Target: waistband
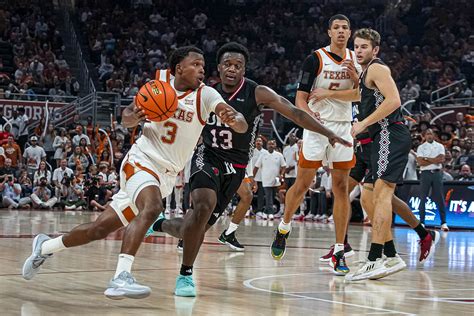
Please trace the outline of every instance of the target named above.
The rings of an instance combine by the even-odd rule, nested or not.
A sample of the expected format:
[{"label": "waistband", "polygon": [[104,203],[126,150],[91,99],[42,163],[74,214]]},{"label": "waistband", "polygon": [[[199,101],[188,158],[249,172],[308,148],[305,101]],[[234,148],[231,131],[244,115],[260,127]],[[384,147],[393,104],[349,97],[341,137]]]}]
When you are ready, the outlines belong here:
[{"label": "waistband", "polygon": [[365,145],[370,143],[372,142],[372,138],[368,137],[368,138],[359,139],[357,140],[361,145]]},{"label": "waistband", "polygon": [[243,169],[247,168],[247,164],[234,164],[236,163],[232,164],[232,166],[236,168]]}]

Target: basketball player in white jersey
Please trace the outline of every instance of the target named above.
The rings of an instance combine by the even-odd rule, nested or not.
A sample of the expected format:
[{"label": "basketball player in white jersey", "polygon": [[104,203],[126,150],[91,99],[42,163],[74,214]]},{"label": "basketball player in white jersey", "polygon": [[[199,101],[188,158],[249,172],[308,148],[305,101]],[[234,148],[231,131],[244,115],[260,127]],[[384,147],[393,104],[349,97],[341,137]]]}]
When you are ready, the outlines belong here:
[{"label": "basketball player in white jersey", "polygon": [[[226,103],[216,90],[201,83],[204,78],[204,59],[202,51],[192,46],[178,48],[170,58],[170,71],[161,71],[159,79],[168,81],[178,94],[178,108],[173,117],[163,122],[145,122],[142,136],[132,147],[123,162],[120,173],[120,190],[113,198],[112,202],[95,222],[77,226],[69,233],[53,239],[44,234],[37,235],[33,242],[33,253],[25,262],[23,269],[23,277],[28,280],[34,277],[45,260],[54,253],[64,249],[85,244],[95,240],[103,239],[110,233],[121,227],[126,226],[116,272],[104,294],[108,297],[114,299],[147,297],[152,290],[148,287],[137,283],[130,273],[134,257],[149,227],[163,210],[162,199],[170,194],[175,184],[176,175],[183,169],[195,146],[207,119],[211,112],[215,112],[223,122],[239,133],[246,132],[248,126],[243,116]],[[147,118],[144,113],[132,103],[123,113],[123,125],[128,128],[135,127]]]},{"label": "basketball player in white jersey", "polygon": [[[346,233],[346,225],[350,207],[348,187],[348,179],[350,170],[355,164],[354,152],[352,147],[345,147],[338,144],[333,148],[325,137],[304,129],[302,148],[299,159],[295,184],[289,189],[286,196],[284,217],[279,226],[271,248],[271,253],[274,258],[279,260],[284,256],[286,248],[286,240],[290,233],[292,216],[300,204],[313,180],[316,170],[324,164],[330,166],[333,183],[334,203],[333,212],[336,229],[336,241],[334,253],[329,263],[333,267],[335,275],[344,275],[350,272],[345,262],[344,251],[344,241]],[[346,16],[339,14],[330,18],[328,28],[328,34],[331,40],[330,45],[317,50],[305,60],[303,67],[296,97],[296,105],[311,114],[319,111],[321,121],[339,136],[348,141],[353,142],[351,134],[352,108],[352,103],[348,101],[341,101],[334,99],[327,99],[317,102],[308,99],[310,92],[315,89],[320,88],[335,90],[342,90],[353,89],[358,82],[358,78],[346,70],[349,64],[361,69],[355,60],[355,54],[346,47],[351,34],[350,21]]]}]

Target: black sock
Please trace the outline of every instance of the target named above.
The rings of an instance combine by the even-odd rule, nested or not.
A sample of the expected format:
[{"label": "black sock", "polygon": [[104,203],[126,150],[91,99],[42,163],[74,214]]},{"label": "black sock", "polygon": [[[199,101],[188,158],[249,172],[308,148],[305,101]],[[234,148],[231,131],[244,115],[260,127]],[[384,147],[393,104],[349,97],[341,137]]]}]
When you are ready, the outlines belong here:
[{"label": "black sock", "polygon": [[414,229],[416,233],[417,233],[421,240],[422,240],[428,235],[428,231],[425,229],[421,223],[419,223]]},{"label": "black sock", "polygon": [[189,276],[193,274],[193,266],[191,266],[181,265],[180,274],[184,276]]},{"label": "black sock", "polygon": [[373,243],[372,242],[368,258],[370,262],[371,261],[375,261],[377,259],[382,257],[382,253],[384,246],[385,245]]},{"label": "black sock", "polygon": [[165,218],[161,218],[163,219],[160,219],[153,224],[153,227],[152,227],[155,232],[162,232],[162,225],[163,221],[167,220]]},{"label": "black sock", "polygon": [[348,235],[347,234],[345,235],[344,244],[346,244],[348,243]]},{"label": "black sock", "polygon": [[393,240],[389,240],[391,241],[387,241],[384,245],[384,254],[388,257],[395,257],[396,253],[397,253],[395,247]]}]

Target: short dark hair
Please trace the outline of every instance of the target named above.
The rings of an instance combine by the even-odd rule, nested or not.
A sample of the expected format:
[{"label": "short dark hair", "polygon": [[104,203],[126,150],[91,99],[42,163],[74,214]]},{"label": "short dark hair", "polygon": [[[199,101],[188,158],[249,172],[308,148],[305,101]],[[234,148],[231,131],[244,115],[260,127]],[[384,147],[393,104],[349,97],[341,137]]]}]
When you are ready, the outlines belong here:
[{"label": "short dark hair", "polygon": [[169,62],[171,72],[174,76],[175,72],[176,66],[192,52],[199,54],[204,55],[203,51],[200,49],[194,46],[185,46],[178,48],[170,55]]},{"label": "short dark hair", "polygon": [[18,108],[17,112],[18,111],[20,113],[25,113],[25,108],[22,107]]},{"label": "short dark hair", "polygon": [[381,37],[379,33],[376,31],[370,28],[364,28],[357,30],[354,34],[354,39],[357,38],[361,38],[370,41],[373,47],[380,46]]},{"label": "short dark hair", "polygon": [[346,16],[342,14],[336,14],[329,19],[328,24],[328,29],[331,29],[332,25],[335,20],[343,20],[348,22],[349,27],[350,29],[351,24],[349,18]]},{"label": "short dark hair", "polygon": [[217,53],[217,63],[219,64],[223,55],[228,52],[237,53],[239,53],[243,55],[245,60],[245,63],[248,63],[249,59],[249,52],[247,48],[243,45],[239,43],[235,42],[229,42],[220,47]]}]

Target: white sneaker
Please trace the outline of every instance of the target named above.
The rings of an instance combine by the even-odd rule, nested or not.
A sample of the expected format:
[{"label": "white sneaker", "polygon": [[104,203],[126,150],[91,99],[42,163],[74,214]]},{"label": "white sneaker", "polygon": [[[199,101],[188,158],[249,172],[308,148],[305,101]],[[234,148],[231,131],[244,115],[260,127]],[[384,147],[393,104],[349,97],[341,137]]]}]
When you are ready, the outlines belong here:
[{"label": "white sneaker", "polygon": [[387,268],[385,267],[383,258],[379,258],[375,261],[370,261],[368,260],[360,264],[356,272],[346,275],[345,280],[348,281],[358,281],[368,279],[377,279],[385,276],[387,272]]},{"label": "white sneaker", "polygon": [[322,216],[318,214],[314,216],[313,220],[316,221],[320,221],[321,217]]},{"label": "white sneaker", "polygon": [[268,215],[266,213],[262,213],[261,217],[263,218],[261,219],[267,220],[268,219]]},{"label": "white sneaker", "polygon": [[246,218],[250,217],[250,210],[247,210],[246,214],[245,215]]},{"label": "white sneaker", "polygon": [[275,214],[274,215],[275,220],[276,219],[280,219],[282,217],[283,213],[283,211],[281,211],[279,212]]},{"label": "white sneaker", "polygon": [[446,223],[443,223],[441,226],[441,230],[445,232],[449,231],[449,228]]},{"label": "white sneaker", "polygon": [[274,215],[273,214],[269,214],[268,217],[269,220],[274,220]]},{"label": "white sneaker", "polygon": [[263,212],[257,212],[256,215],[257,218],[263,218]]},{"label": "white sneaker", "polygon": [[76,208],[74,205],[68,206],[66,204],[65,209],[66,210],[75,210]]},{"label": "white sneaker", "polygon": [[406,268],[406,264],[401,257],[397,254],[396,253],[395,257],[385,257],[384,260],[384,265],[387,270],[385,277],[400,271]]},{"label": "white sneaker", "polygon": [[138,299],[148,297],[152,290],[148,287],[140,284],[136,282],[136,279],[128,272],[124,271],[116,278],[112,279],[109,283],[108,287],[104,293],[105,296],[111,299],[117,300],[125,298],[129,298]]},{"label": "white sneaker", "polygon": [[328,220],[328,219],[327,215],[323,214],[325,215],[321,215],[320,220],[320,221],[325,222],[329,221]]},{"label": "white sneaker", "polygon": [[327,220],[329,222],[333,222],[333,215],[332,215],[328,217]]},{"label": "white sneaker", "polygon": [[165,214],[168,215],[170,214],[170,209],[168,208],[165,209]]},{"label": "white sneaker", "polygon": [[182,209],[180,208],[178,208],[177,213],[179,215],[183,215],[184,213]]},{"label": "white sneaker", "polygon": [[314,215],[310,213],[308,213],[304,218],[305,221],[313,221],[314,219]]}]

